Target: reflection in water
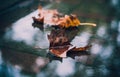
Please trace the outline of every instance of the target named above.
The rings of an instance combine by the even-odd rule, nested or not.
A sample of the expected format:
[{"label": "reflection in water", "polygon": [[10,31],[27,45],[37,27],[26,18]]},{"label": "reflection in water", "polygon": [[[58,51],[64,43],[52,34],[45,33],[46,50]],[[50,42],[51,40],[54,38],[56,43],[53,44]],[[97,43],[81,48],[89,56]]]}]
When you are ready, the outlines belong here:
[{"label": "reflection in water", "polygon": [[[58,63],[56,71],[57,74],[63,77],[70,75],[72,75],[74,72],[75,63],[74,62],[72,59],[68,58],[69,59],[64,59],[62,64],[60,63]],[[64,69],[63,70],[63,68],[64,68]]]},{"label": "reflection in water", "polygon": [[103,26],[101,27],[97,30],[97,34],[99,37],[103,37],[104,36],[105,38],[106,32],[105,33],[106,29],[105,26]]},{"label": "reflection in water", "polygon": [[94,70],[93,69],[89,67],[88,69],[87,67],[86,74],[89,76],[93,76],[94,72]]},{"label": "reflection in water", "polygon": [[118,4],[118,0],[111,0],[111,2],[114,6]]},{"label": "reflection in water", "polygon": [[99,54],[101,52],[102,46],[98,44],[94,44],[91,48],[91,53],[95,54]]},{"label": "reflection in water", "polygon": [[[31,20],[32,16],[34,16],[39,12],[37,11],[34,12],[22,18],[13,24],[12,28],[9,28],[11,29],[7,31],[5,37],[8,38],[9,38],[16,41],[20,41],[21,42],[22,41],[28,44],[28,45],[32,45],[36,42],[40,42],[38,43],[37,44],[38,48],[39,46],[45,48],[49,47],[48,46],[48,41],[46,36],[44,35],[47,34],[40,31],[36,28],[33,28],[31,25],[33,21],[32,18]],[[9,33],[13,32],[12,33],[12,34]]]},{"label": "reflection in water", "polygon": [[[37,11],[36,11],[31,14],[23,18],[22,18],[15,23],[13,25],[9,30],[7,30],[5,37],[7,39],[11,39],[15,41],[24,42],[30,45],[35,44],[36,47],[36,45],[41,48],[45,48],[46,48],[48,44],[47,45],[47,40],[43,39],[39,39],[42,38],[46,38],[43,36],[46,36],[46,33],[38,30],[36,27],[35,29],[30,25],[32,24],[32,20],[29,18],[32,18],[33,15],[37,13]],[[12,50],[2,49],[2,51],[3,57],[5,61],[9,61],[8,64],[10,63],[11,64],[16,68],[14,69],[18,68],[16,69],[21,69],[28,72],[36,72],[36,73],[40,71],[41,68],[45,66],[48,61],[43,58],[36,56],[24,53],[18,52]],[[70,43],[74,38],[77,34],[78,33],[78,29],[76,28],[74,29],[69,32],[69,28],[68,30],[60,29],[52,30],[52,31],[49,36],[50,36],[53,36],[51,38],[49,37],[49,40],[51,40],[53,40],[52,42],[51,41],[50,42],[50,48],[55,47],[58,43],[58,46],[61,46],[67,44],[65,45],[70,45]],[[64,62],[61,66],[61,64],[56,68],[58,68],[57,71],[58,75],[62,75],[65,76],[70,74],[74,72],[73,71],[74,67],[73,66],[74,62],[69,61],[69,58],[67,62],[66,60],[68,59],[62,61]],[[78,52],[76,53],[71,52],[66,55],[72,57],[72,54],[74,54],[73,57],[77,56],[80,56],[82,53],[80,52],[80,55],[79,54]],[[69,64],[68,68],[65,69],[67,70],[64,70],[64,73],[60,67],[64,68],[66,67],[66,63]],[[55,45],[53,44],[52,43],[56,43]],[[79,47],[81,46],[75,45]],[[9,54],[7,54],[8,52],[9,50]],[[10,35],[8,34],[13,33]],[[59,72],[58,71],[61,71],[61,73]],[[56,38],[55,39],[55,40],[52,39]],[[87,54],[85,53],[83,53],[83,54]],[[87,35],[84,37],[85,38]],[[71,50],[74,51],[76,50]],[[39,36],[38,34],[39,32]],[[36,41],[37,39],[37,43]],[[75,43],[74,41],[73,43]],[[57,32],[59,33],[56,33]],[[59,37],[56,37],[57,36]],[[44,40],[46,41],[43,41]],[[43,44],[43,47],[42,46]],[[19,71],[20,73],[20,70]]]},{"label": "reflection in water", "polygon": [[[71,43],[76,46],[81,47],[86,46],[88,43],[89,37],[90,39],[91,34],[87,32],[83,32],[79,35],[75,36],[75,37],[72,41]],[[78,44],[78,42],[79,42],[79,43]]]},{"label": "reflection in water", "polygon": [[[74,15],[64,15],[60,16],[62,15],[56,10],[44,10],[43,8],[39,7],[39,12],[38,16],[39,16],[38,18],[34,17],[33,16],[33,21],[34,21],[32,25],[34,27],[36,27],[40,29],[40,30],[44,30],[43,29],[48,27],[45,26],[49,25],[52,29],[49,35],[48,36],[49,44],[50,42],[49,49],[49,54],[48,52],[47,56],[50,60],[50,61],[54,60],[58,60],[62,61],[62,58],[70,57],[74,59],[75,59],[76,56],[87,55],[88,55],[88,54],[87,50],[92,46],[87,45],[82,47],[77,47],[71,44],[71,42],[75,37],[78,33],[79,31],[77,26],[81,24],[88,25],[94,25],[90,23],[80,23],[76,16]],[[44,25],[45,24],[47,25]]]},{"label": "reflection in water", "polygon": [[108,46],[104,48],[104,49],[100,55],[102,59],[107,59],[111,56],[113,52],[112,53],[113,49],[113,46],[109,45]]},{"label": "reflection in water", "polygon": [[[8,38],[8,37],[14,40],[19,41],[23,41],[29,44],[32,44],[32,41],[34,41],[33,38],[35,34],[36,32],[37,34],[37,29],[33,29],[35,28],[31,27],[32,21],[31,17],[37,13],[37,11],[33,12],[35,13],[30,14],[25,17],[22,18],[13,24],[12,28],[10,28],[9,32],[8,30],[5,37]],[[12,32],[12,33],[10,36],[9,33]]]},{"label": "reflection in water", "polygon": [[[30,45],[34,45],[34,47],[36,46],[44,48],[47,48],[48,47],[48,43],[47,38],[45,35],[47,34],[40,31],[36,28],[33,28],[31,25],[33,21],[32,20],[32,16],[36,15],[37,13],[37,11],[34,12],[22,18],[16,22],[14,23],[12,27],[7,29],[6,32],[5,36],[4,37],[6,40],[4,40],[5,42],[4,41],[5,46],[3,46],[4,48],[2,48],[1,53],[2,51],[3,60],[6,62],[1,63],[1,67],[2,65],[2,64],[6,63],[9,64],[4,66],[7,67],[5,71],[3,71],[3,73],[10,69],[11,67],[11,69],[8,73],[7,75],[6,73],[4,74],[8,77],[12,76],[10,77],[21,77],[20,72],[22,71],[20,70],[27,72],[36,73],[40,71],[40,69],[44,67],[48,62],[48,60],[44,58],[42,58],[38,56],[33,55],[24,53],[22,55],[21,51],[23,52],[25,51],[31,52],[31,48],[30,51],[29,50],[29,46],[28,48],[25,46]],[[8,40],[8,39],[14,41],[16,41],[16,43],[12,42],[10,43],[12,44],[10,47],[9,43],[11,42],[5,41]],[[4,49],[7,45],[6,45],[8,42],[8,48],[6,49]],[[20,43],[22,44],[20,45],[18,45],[17,42]],[[28,45],[24,46],[25,42]],[[32,52],[37,52],[33,50]],[[44,50],[40,53],[42,54]],[[0,69],[2,70],[5,68],[1,69],[3,68]],[[44,54],[46,52],[45,50]],[[7,65],[11,64],[10,65],[10,66]],[[16,70],[16,72],[13,71]],[[13,76],[10,75],[15,75]],[[42,42],[41,40],[42,38]],[[22,51],[21,49],[22,47]],[[2,61],[1,59],[0,61]],[[11,65],[12,63],[12,67]],[[2,76],[1,74],[0,76]],[[39,43],[36,43],[37,42]],[[14,73],[11,73],[12,72]]]},{"label": "reflection in water", "polygon": [[[115,10],[116,17],[112,20],[106,17],[109,16],[109,13],[108,13],[110,9],[107,3],[110,3],[106,1],[98,1],[94,0],[93,2],[87,1],[89,0],[81,1],[76,1],[75,5],[74,5],[71,8],[68,4],[72,2],[73,3],[73,5],[75,1],[71,0],[69,1],[65,0],[66,4],[65,7],[67,7],[67,12],[73,12],[78,14],[82,17],[81,21],[93,21],[98,23],[100,25],[95,28],[88,27],[86,30],[86,26],[85,28],[79,27],[78,32],[72,33],[74,36],[71,35],[72,39],[70,39],[71,44],[76,46],[77,47],[81,47],[85,46],[90,43],[92,46],[90,50],[91,55],[87,56],[81,56],[83,57],[76,56],[74,60],[70,58],[64,58],[62,63],[58,61],[53,61],[49,63],[48,59],[45,57],[49,47],[49,41],[47,37],[47,34],[51,34],[49,30],[42,30],[44,31],[32,27],[32,17],[36,15],[37,15],[37,11],[30,15],[22,18],[15,23],[13,25],[11,28],[7,28],[5,37],[6,39],[2,44],[0,39],[0,47],[2,55],[2,58],[0,55],[0,76],[3,77],[25,77],[27,72],[27,76],[40,77],[97,77],[95,76],[102,77],[119,77],[120,75],[119,71],[120,63],[119,59],[120,57],[119,52],[120,48],[119,47],[120,43],[119,39],[120,35],[120,22],[118,18],[119,17],[118,12],[117,14]],[[114,5],[115,9],[119,9],[119,0],[111,0],[111,1]],[[97,14],[96,17],[95,16],[96,20],[92,20],[89,18],[87,19],[86,17],[93,17],[94,12],[99,14]],[[52,5],[58,9],[61,9],[61,7],[56,7],[60,5],[54,4]],[[36,45],[40,49],[38,50],[36,49]],[[106,18],[106,20],[110,20],[108,22],[104,21],[105,19]],[[9,42],[10,40],[14,40],[14,42]],[[110,16],[111,15],[115,15],[110,12]],[[92,13],[89,16],[88,12]],[[37,75],[32,73],[35,72],[37,73]],[[79,8],[81,12],[77,12],[75,11],[79,11]],[[117,3],[113,1],[118,1]],[[62,6],[62,10],[63,8],[65,6]],[[31,45],[31,47],[29,46],[27,45]],[[103,5],[102,7],[100,6]],[[84,62],[82,63],[79,62]],[[22,75],[21,73],[22,70]]]},{"label": "reflection in water", "polygon": [[2,58],[1,49],[0,52],[0,65],[1,65],[3,61],[2,62]]},{"label": "reflection in water", "polygon": [[119,23],[118,27],[119,25],[118,29],[119,35],[118,33],[117,42],[119,46],[120,44],[120,21]]}]

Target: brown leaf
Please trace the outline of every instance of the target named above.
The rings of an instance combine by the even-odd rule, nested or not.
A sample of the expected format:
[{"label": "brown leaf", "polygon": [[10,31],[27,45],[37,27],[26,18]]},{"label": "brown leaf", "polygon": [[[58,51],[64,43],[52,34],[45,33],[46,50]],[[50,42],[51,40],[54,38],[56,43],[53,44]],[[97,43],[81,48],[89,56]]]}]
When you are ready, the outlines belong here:
[{"label": "brown leaf", "polygon": [[67,45],[71,45],[67,36],[64,29],[59,29],[57,30],[52,30],[50,34],[49,36],[48,34],[48,39],[50,43],[50,47],[61,46]]},{"label": "brown leaf", "polygon": [[91,45],[89,46],[81,47],[77,48],[75,47],[71,49],[68,49],[72,46],[68,45],[65,45],[67,46],[60,46],[52,47],[49,49],[51,53],[58,57],[65,58],[63,57],[68,57],[75,58],[75,56],[88,55],[90,54],[86,51],[91,47]]},{"label": "brown leaf", "polygon": [[79,52],[82,51],[85,51],[91,47],[93,45],[88,45],[84,47],[75,48],[77,47],[75,47],[69,51]]},{"label": "brown leaf", "polygon": [[53,47],[49,49],[51,53],[57,56],[58,57],[63,57],[61,58],[66,57],[67,57],[66,54],[67,53],[70,46],[68,45],[66,46],[61,46]]},{"label": "brown leaf", "polygon": [[80,22],[76,15],[70,14],[72,15],[61,15],[61,13],[59,13],[56,9],[50,10],[41,9],[43,8],[41,7],[37,8],[39,9],[39,15],[38,13],[39,18],[33,17],[34,22],[37,22],[38,24],[38,22],[46,24],[53,26],[57,26],[63,28],[67,28],[72,26],[72,27],[80,25]]},{"label": "brown leaf", "polygon": [[38,24],[38,22],[46,24],[52,26],[56,26],[62,28],[76,27],[80,25],[89,25],[96,26],[96,24],[92,23],[80,23],[80,21],[77,17],[77,16],[73,14],[69,15],[64,15],[60,13],[55,9],[51,10],[46,10],[41,8],[43,7],[39,7],[38,9],[39,11],[39,15],[38,13],[39,18],[37,18],[33,17],[34,22],[37,22]]},{"label": "brown leaf", "polygon": [[67,57],[70,57],[74,59],[75,57],[76,56],[89,55],[91,54],[87,51],[91,46],[92,45],[88,45],[88,46],[76,48],[76,47],[73,48],[67,52]]}]

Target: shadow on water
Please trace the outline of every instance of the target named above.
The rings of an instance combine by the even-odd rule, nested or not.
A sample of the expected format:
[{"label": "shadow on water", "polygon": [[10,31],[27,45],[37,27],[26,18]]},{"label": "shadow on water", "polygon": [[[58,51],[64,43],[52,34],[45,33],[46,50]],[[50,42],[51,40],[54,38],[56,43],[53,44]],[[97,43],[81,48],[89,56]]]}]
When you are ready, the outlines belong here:
[{"label": "shadow on water", "polygon": [[[30,6],[27,6],[36,11],[32,12],[33,11],[25,12],[23,11],[28,9],[29,8],[22,9],[19,16],[15,13],[17,15],[15,15],[8,11],[4,14],[3,13],[2,19],[0,19],[2,22],[0,29],[1,34],[0,37],[1,37],[0,44],[0,76],[5,77],[22,77],[26,76],[35,77],[97,77],[119,77],[120,75],[120,68],[119,70],[120,64],[120,60],[119,62],[120,54],[120,22],[120,18],[119,14],[120,12],[119,8],[120,8],[119,0],[103,0],[99,1],[95,0],[91,1],[87,0],[81,0],[77,1],[71,0],[64,0],[66,1],[60,0],[55,0],[54,2],[50,2],[47,0],[45,1],[48,1],[44,8],[54,8],[63,13],[68,14],[72,13],[76,14],[79,18],[81,22],[93,22],[97,24],[97,26],[96,27],[86,26],[79,26],[77,30],[75,28],[75,31],[68,30],[68,34],[67,32],[62,33],[62,31],[58,32],[58,35],[54,33],[56,33],[57,32],[50,28],[43,29],[41,30],[37,28],[32,26],[33,21],[32,17],[37,15],[39,10],[35,10],[37,8],[38,4],[42,4],[40,1],[36,2],[29,5],[35,5],[34,7]],[[53,35],[54,36],[56,35],[57,37],[54,38],[60,37],[63,36],[64,39],[69,39],[69,42],[67,41],[66,45],[71,44],[77,47],[83,47],[89,44],[90,45],[91,44],[92,46],[89,51],[90,55],[76,56],[75,55],[74,59],[69,57],[65,58],[60,62],[61,59],[55,59],[57,58],[52,56],[52,58],[56,60],[54,60],[50,63],[49,60],[46,56],[49,51],[49,47],[55,46],[58,44],[53,44],[49,45],[50,41],[50,40],[54,39]],[[16,17],[11,20],[10,20],[12,16]],[[11,8],[17,7],[17,5],[16,5]],[[21,8],[17,8],[18,11],[19,10]],[[37,26],[37,24],[33,24],[33,25]],[[50,36],[52,36],[48,38],[48,35]],[[50,53],[49,57],[51,57],[51,55]],[[6,11],[3,11],[1,14]],[[12,10],[15,11],[14,9]]]}]

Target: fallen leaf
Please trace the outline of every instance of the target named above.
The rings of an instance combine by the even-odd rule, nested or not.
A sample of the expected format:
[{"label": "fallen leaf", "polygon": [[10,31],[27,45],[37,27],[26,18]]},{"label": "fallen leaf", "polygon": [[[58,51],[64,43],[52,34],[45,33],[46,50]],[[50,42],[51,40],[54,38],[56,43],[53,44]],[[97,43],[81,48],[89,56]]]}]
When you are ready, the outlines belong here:
[{"label": "fallen leaf", "polygon": [[76,15],[73,14],[69,15],[64,15],[60,13],[55,9],[51,10],[46,9],[46,10],[41,7],[38,8],[39,12],[38,16],[40,16],[38,18],[34,17],[33,18],[34,22],[36,23],[40,22],[38,23],[42,24],[40,23],[45,24],[52,26],[56,27],[54,26],[56,26],[60,28],[67,28],[72,27],[76,27],[80,25],[87,25],[96,26],[96,24],[92,23],[81,23],[79,19],[78,19]]},{"label": "fallen leaf", "polygon": [[63,58],[68,57],[66,55],[68,51],[68,49],[71,47],[68,45],[66,46],[59,46],[50,48],[49,51],[58,57],[63,57],[61,58],[65,57]]},{"label": "fallen leaf", "polygon": [[90,45],[88,46],[76,48],[76,47],[73,48],[67,52],[67,57],[71,57],[71,58],[75,59],[76,55],[77,56],[90,55],[90,54],[87,50],[92,46]]},{"label": "fallen leaf", "polygon": [[71,45],[68,38],[66,33],[64,29],[59,29],[57,30],[53,29],[50,34],[49,36],[48,34],[48,39],[50,43],[50,47],[58,46]]}]

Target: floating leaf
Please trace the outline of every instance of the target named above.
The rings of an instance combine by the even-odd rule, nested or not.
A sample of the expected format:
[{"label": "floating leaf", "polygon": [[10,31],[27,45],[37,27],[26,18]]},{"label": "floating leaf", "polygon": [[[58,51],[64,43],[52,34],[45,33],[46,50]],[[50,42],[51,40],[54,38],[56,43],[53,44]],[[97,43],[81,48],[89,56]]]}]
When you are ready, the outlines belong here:
[{"label": "floating leaf", "polygon": [[41,8],[43,7],[39,7],[39,15],[38,13],[39,18],[33,17],[34,22],[36,23],[45,24],[56,27],[56,26],[62,28],[76,27],[80,25],[87,25],[96,26],[96,24],[92,23],[81,23],[79,19],[78,19],[76,15],[73,14],[69,15],[64,15],[60,13],[55,9],[51,10],[46,10]]}]

